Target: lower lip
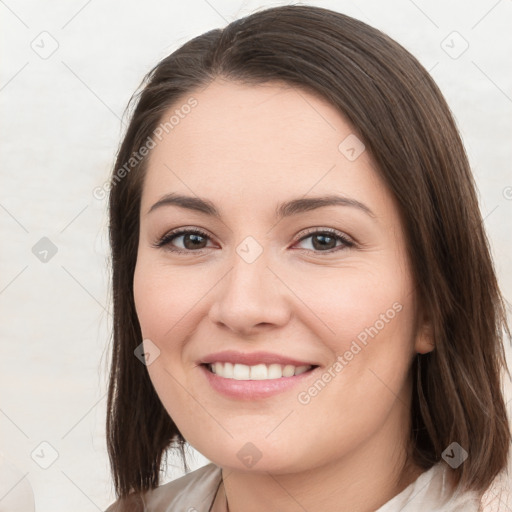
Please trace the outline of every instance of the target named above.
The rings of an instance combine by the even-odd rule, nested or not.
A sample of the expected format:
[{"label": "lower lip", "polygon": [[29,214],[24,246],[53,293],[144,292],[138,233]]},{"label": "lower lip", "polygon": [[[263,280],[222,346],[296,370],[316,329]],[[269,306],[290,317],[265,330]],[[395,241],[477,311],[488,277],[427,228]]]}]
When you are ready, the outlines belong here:
[{"label": "lower lip", "polygon": [[239,380],[221,377],[213,372],[209,371],[205,365],[201,365],[200,367],[214,390],[228,397],[243,400],[252,400],[266,398],[288,390],[308,379],[318,368],[318,367],[303,373],[299,375],[266,380]]}]

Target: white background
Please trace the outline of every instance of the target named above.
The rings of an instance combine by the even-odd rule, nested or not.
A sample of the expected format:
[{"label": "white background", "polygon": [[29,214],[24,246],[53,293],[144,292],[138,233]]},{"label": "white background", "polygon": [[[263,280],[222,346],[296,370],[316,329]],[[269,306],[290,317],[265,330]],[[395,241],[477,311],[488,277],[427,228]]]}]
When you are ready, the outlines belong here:
[{"label": "white background", "polygon": [[[0,2],[0,60],[1,156],[0,223],[2,238],[0,285],[1,395],[0,408],[1,446],[4,460],[0,470],[0,498],[13,489],[0,503],[0,511],[16,509],[8,504],[33,490],[37,511],[104,510],[113,500],[104,435],[105,399],[110,338],[108,254],[105,201],[94,199],[92,191],[107,180],[122,132],[121,118],[128,100],[149,68],[190,38],[261,8],[288,2],[217,0],[122,2],[90,0],[48,2],[6,0]],[[511,228],[512,208],[512,143],[512,75],[510,71],[512,12],[511,0],[452,1],[398,0],[304,2],[337,10],[362,20],[386,32],[412,52],[431,73],[445,95],[457,119],[472,165],[480,194],[481,208],[492,247],[500,284],[507,299],[512,296]],[[58,252],[44,264],[31,251],[42,237],[49,237]],[[194,469],[207,461],[193,450],[190,465]],[[178,461],[173,461],[168,478],[182,475]],[[50,463],[53,448],[59,458],[46,470],[34,461]],[[467,50],[457,58],[452,58],[468,44]],[[29,512],[34,507],[27,505],[19,509]],[[44,54],[58,44],[51,56]]]}]

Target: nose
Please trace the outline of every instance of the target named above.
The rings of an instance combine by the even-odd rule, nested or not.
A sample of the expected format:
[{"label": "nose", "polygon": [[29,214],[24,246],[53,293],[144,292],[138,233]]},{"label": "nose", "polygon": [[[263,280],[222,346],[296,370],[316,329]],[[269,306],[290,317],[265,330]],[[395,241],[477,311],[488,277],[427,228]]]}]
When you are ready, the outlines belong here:
[{"label": "nose", "polygon": [[255,334],[260,330],[281,327],[287,323],[291,316],[291,302],[287,296],[289,292],[287,288],[279,278],[275,269],[270,269],[264,252],[256,261],[249,263],[235,253],[232,268],[216,286],[215,298],[209,312],[209,317],[212,322],[239,335],[248,335]]}]

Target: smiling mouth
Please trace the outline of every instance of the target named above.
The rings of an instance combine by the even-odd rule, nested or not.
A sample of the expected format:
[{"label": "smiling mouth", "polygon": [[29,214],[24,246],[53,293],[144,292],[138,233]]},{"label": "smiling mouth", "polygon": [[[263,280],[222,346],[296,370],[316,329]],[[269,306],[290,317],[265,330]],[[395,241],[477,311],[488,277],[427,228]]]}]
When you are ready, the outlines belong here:
[{"label": "smiling mouth", "polygon": [[250,366],[245,364],[225,362],[216,362],[203,364],[210,372],[227,379],[240,380],[274,380],[299,375],[313,370],[319,366],[314,365],[304,365],[300,366],[276,364],[259,364]]}]

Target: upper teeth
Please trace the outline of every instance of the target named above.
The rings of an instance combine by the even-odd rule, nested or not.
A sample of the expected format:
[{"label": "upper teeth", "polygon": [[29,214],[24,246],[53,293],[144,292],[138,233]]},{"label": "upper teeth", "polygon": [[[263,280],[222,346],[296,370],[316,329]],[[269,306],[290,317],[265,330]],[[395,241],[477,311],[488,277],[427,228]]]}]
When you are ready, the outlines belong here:
[{"label": "upper teeth", "polygon": [[252,366],[237,363],[235,364],[227,362],[216,362],[208,365],[210,370],[221,377],[239,380],[261,380],[276,379],[284,377],[289,377],[303,373],[310,369],[310,365],[299,366],[289,365],[272,364],[268,365],[264,364],[259,364]]}]

